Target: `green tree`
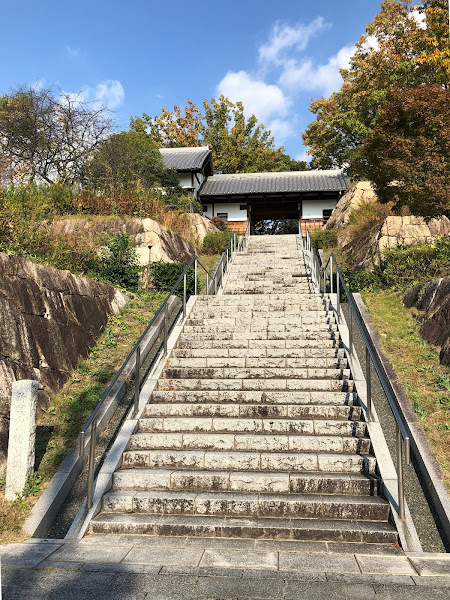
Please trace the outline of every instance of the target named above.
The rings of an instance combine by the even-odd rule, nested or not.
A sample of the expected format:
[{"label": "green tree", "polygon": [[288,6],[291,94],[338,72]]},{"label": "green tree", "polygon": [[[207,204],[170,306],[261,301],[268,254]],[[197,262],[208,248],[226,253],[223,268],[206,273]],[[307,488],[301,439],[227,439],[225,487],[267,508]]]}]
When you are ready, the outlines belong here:
[{"label": "green tree", "polygon": [[86,182],[95,189],[99,189],[115,195],[134,189],[138,185],[148,188],[158,185],[175,189],[178,185],[178,176],[176,172],[165,169],[158,147],[152,136],[142,131],[135,131],[131,130],[112,135],[103,141],[93,154],[86,171]]},{"label": "green tree", "polygon": [[363,145],[362,154],[367,164],[366,173],[374,183],[378,196],[382,202],[394,202],[396,207],[407,206],[413,214],[425,216],[436,216],[445,213],[450,215],[450,92],[437,85],[423,85],[411,90],[393,90],[384,105],[372,134]]},{"label": "green tree", "polygon": [[275,146],[271,133],[263,124],[259,123],[255,115],[245,116],[244,107],[241,102],[234,103],[222,95],[216,100],[203,100],[203,112],[189,99],[183,113],[179,106],[174,106],[174,110],[163,109],[160,114],[153,118],[144,113],[141,117],[132,117],[130,126],[132,130],[149,133],[159,147],[179,147],[207,145],[212,149],[214,169],[219,173],[235,173],[268,171],[301,170],[306,163],[295,161],[284,153],[284,148]]},{"label": "green tree", "polygon": [[328,99],[322,98],[312,102],[310,111],[317,116],[303,134],[304,143],[310,147],[313,168],[324,168],[348,166],[349,174],[358,177],[365,177],[367,164],[361,151],[363,142],[371,136],[390,91],[411,89],[423,84],[438,84],[446,87],[450,79],[450,69],[448,31],[448,0],[425,0],[418,9],[426,18],[426,30],[421,27],[413,11],[414,6],[410,1],[384,0],[380,12],[366,28],[366,35],[362,36],[348,70],[341,70],[343,81],[342,88]]}]

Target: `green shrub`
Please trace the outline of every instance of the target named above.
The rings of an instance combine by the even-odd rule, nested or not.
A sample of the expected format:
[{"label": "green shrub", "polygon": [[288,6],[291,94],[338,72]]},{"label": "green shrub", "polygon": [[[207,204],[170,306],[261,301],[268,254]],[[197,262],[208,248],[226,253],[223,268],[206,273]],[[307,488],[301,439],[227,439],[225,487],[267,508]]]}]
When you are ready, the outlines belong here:
[{"label": "green shrub", "polygon": [[401,289],[415,285],[419,283],[423,283],[435,278],[446,276],[450,273],[450,238],[440,238],[433,244],[427,244],[405,248],[393,248],[386,251],[383,256],[381,267],[385,285],[389,287],[394,287]]},{"label": "green shrub", "polygon": [[216,254],[220,254],[224,252],[230,239],[233,235],[233,232],[229,231],[222,231],[218,233],[207,234],[203,241],[202,249],[202,253],[211,255]]},{"label": "green shrub", "polygon": [[136,290],[138,287],[140,267],[136,251],[131,245],[128,233],[124,231],[116,234],[112,237],[108,243],[104,246],[100,262],[98,266],[98,273],[101,278],[116,286],[125,288],[131,290]]},{"label": "green shrub", "polygon": [[[171,263],[167,263],[162,261],[158,261],[151,264],[149,268],[153,288],[158,291],[165,292],[170,292],[180,276],[186,267],[184,263],[177,262]],[[186,276],[187,290],[187,298],[195,293],[195,274],[194,270],[191,266],[187,272]],[[184,283],[182,279],[176,291],[176,295],[183,296]]]},{"label": "green shrub", "polygon": [[311,239],[313,246],[316,251],[320,248],[323,249],[335,248],[338,244],[338,238],[336,230],[331,229],[329,230],[318,230],[311,232]]}]

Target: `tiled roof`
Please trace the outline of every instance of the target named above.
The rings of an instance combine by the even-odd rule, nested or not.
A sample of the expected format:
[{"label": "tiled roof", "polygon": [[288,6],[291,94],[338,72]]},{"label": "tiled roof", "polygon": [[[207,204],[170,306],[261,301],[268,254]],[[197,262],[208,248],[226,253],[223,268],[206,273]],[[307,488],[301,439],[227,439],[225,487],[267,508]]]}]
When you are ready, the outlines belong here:
[{"label": "tiled roof", "polygon": [[160,151],[164,165],[168,169],[174,169],[178,171],[197,171],[201,170],[206,160],[212,152],[207,145],[200,147],[170,148],[159,149]]},{"label": "tiled roof", "polygon": [[296,192],[341,191],[348,189],[350,184],[348,177],[339,170],[324,170],[322,171],[303,171],[235,174],[215,175],[208,177],[200,192],[201,197],[212,196],[283,193]]}]

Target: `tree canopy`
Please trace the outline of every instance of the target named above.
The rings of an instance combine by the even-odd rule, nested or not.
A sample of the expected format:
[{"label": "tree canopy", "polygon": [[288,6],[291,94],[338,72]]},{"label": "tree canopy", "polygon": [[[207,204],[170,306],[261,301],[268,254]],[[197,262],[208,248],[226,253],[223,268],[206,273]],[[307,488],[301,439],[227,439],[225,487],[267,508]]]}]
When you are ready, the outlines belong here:
[{"label": "tree canopy", "polygon": [[[0,162],[9,175],[10,181],[17,177],[23,181],[35,183],[51,183],[57,180],[68,184],[78,181],[86,160],[111,130],[112,126],[112,119],[108,110],[86,102],[79,96],[64,93],[51,88],[36,89],[28,86],[22,86],[0,97]],[[4,170],[1,178],[5,178]]]},{"label": "tree canopy", "polygon": [[[303,136],[304,143],[310,147],[309,153],[313,156],[311,165],[316,168],[346,167],[350,176],[366,178],[378,173],[372,140],[376,134],[378,152],[376,160],[381,161],[379,153],[382,146],[388,151],[390,137],[388,113],[396,101],[400,110],[402,106],[413,119],[411,104],[406,110],[405,102],[409,92],[412,98],[418,86],[429,88],[425,94],[433,105],[432,96],[436,94],[436,102],[440,105],[448,92],[450,77],[450,53],[447,0],[425,0],[418,6],[409,1],[393,0],[384,0],[380,12],[366,28],[366,35],[361,37],[349,68],[341,71],[343,82],[341,89],[327,99],[322,98],[311,103],[311,112],[316,115],[316,120],[310,123]],[[409,140],[426,131],[430,135],[434,126],[430,125],[416,129],[412,126],[409,132]],[[420,164],[416,162],[414,169],[425,180],[427,159],[424,155]],[[381,201],[390,201],[390,194],[381,193]],[[417,147],[425,152],[429,146],[418,143]],[[402,203],[418,206],[415,199],[408,203],[403,198]],[[379,190],[387,190],[385,186],[380,183]],[[379,143],[385,134],[385,144]],[[371,145],[371,151],[366,150],[366,145]]]},{"label": "tree canopy", "polygon": [[293,160],[285,154],[283,147],[276,148],[271,132],[252,115],[247,118],[242,102],[234,103],[222,95],[216,100],[203,100],[203,111],[188,99],[184,111],[178,106],[174,106],[173,112],[165,109],[153,119],[145,113],[140,117],[131,118],[131,129],[148,132],[160,147],[175,147],[209,145],[212,150],[215,171],[219,173],[234,173],[268,171],[299,170],[306,167],[306,163]]}]

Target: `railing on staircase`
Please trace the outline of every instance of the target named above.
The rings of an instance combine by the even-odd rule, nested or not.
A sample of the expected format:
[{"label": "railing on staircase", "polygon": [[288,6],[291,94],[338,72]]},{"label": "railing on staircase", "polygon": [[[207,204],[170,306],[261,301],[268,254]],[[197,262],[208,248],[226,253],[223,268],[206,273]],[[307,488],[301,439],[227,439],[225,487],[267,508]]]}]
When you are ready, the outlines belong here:
[{"label": "railing on staircase", "polygon": [[244,235],[240,237],[233,233],[219,261],[214,273],[209,272],[197,255],[193,255],[169,293],[123,363],[79,434],[78,445],[80,459],[86,455],[86,439],[90,433],[88,453],[87,509],[91,509],[93,502],[96,453],[98,440],[115,411],[119,403],[127,395],[127,384],[131,383],[133,387],[128,409],[133,404],[133,415],[138,412],[139,398],[143,383],[150,371],[162,355],[167,355],[168,339],[171,329],[181,314],[185,317],[188,297],[188,271],[194,269],[194,295],[198,294],[198,270],[200,266],[206,276],[205,295],[216,295],[223,285],[225,277],[237,252],[243,252],[247,246],[249,235],[249,226]]},{"label": "railing on staircase", "polygon": [[398,492],[398,505],[395,509],[401,519],[405,520],[405,506],[403,468],[403,460],[410,466],[410,439],[405,421],[398,409],[399,401],[369,333],[353,296],[348,287],[334,255],[331,254],[326,264],[321,267],[308,230],[304,240],[300,228],[296,246],[302,250],[306,266],[313,284],[318,292],[336,294],[336,303],[333,307],[338,323],[342,322],[341,302],[346,299],[348,304],[348,322],[349,338],[348,351],[351,358],[354,354],[354,324],[356,323],[364,344],[365,354],[366,410],[366,417],[369,423],[372,419],[372,401],[371,364],[373,364],[395,420]]}]

